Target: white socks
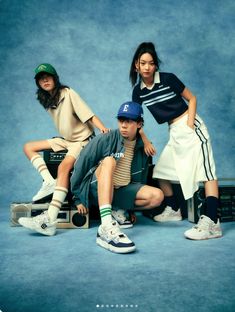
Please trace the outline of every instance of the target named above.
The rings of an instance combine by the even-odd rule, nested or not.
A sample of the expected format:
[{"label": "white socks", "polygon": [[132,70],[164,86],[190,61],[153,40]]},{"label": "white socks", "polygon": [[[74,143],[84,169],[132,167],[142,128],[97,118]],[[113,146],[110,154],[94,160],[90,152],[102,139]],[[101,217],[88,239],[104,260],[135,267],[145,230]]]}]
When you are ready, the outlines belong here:
[{"label": "white socks", "polygon": [[63,187],[57,186],[56,185],[53,195],[52,200],[49,206],[48,210],[48,214],[51,222],[53,222],[56,220],[61,207],[67,195],[68,191],[68,189]]},{"label": "white socks", "polygon": [[[52,200],[50,203],[48,210],[48,214],[51,222],[57,221],[56,220],[59,212],[68,192],[68,189],[63,187],[57,186],[56,185],[53,195]],[[48,169],[44,160],[40,155],[37,155],[32,157],[30,161],[31,161],[32,164],[40,174],[42,176],[43,180],[49,183],[53,183],[55,181]]]},{"label": "white socks", "polygon": [[44,181],[49,182],[49,183],[54,182],[54,179],[50,173],[43,158],[39,155],[36,155],[32,157],[30,161],[31,161],[32,164],[40,174],[42,177]]},{"label": "white socks", "polygon": [[103,205],[99,207],[100,212],[101,220],[102,225],[111,224],[109,223],[113,221],[111,213],[112,207],[110,204],[105,204],[107,205]]}]

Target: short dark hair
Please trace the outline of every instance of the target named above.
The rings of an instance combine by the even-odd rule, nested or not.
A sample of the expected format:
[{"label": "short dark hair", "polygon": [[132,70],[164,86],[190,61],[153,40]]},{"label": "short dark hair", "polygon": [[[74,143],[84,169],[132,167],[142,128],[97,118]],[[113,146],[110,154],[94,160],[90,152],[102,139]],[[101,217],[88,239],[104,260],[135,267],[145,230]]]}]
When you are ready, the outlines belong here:
[{"label": "short dark hair", "polygon": [[144,53],[149,53],[153,58],[154,63],[156,66],[156,71],[158,71],[160,66],[161,61],[158,56],[154,45],[152,42],[142,42],[138,47],[136,50],[135,54],[134,54],[130,69],[129,78],[131,82],[131,83],[133,87],[136,83],[138,75],[137,74],[135,64],[140,58]]},{"label": "short dark hair", "polygon": [[144,118],[142,117],[138,117],[138,118],[134,120],[130,118],[122,117],[117,117],[117,118],[119,121],[124,120],[132,120],[138,123],[138,122],[142,122],[142,128],[144,125]]}]

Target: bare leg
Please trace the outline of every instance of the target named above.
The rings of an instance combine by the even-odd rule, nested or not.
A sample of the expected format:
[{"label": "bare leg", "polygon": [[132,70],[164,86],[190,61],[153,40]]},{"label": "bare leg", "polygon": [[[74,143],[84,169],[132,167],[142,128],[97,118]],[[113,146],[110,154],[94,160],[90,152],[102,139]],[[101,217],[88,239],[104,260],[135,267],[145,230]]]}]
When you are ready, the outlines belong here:
[{"label": "bare leg", "polygon": [[[98,183],[98,201],[99,207],[107,204],[111,205],[113,196],[113,173],[115,169],[116,165],[116,163],[113,157],[106,157],[97,168],[95,173],[97,178]],[[84,214],[88,213],[88,209],[81,204],[80,203],[77,207],[79,213]]]},{"label": "bare leg", "polygon": [[172,186],[170,181],[161,179],[158,179],[159,183],[159,185],[165,196],[171,196],[173,195],[173,191]]},{"label": "bare leg", "polygon": [[205,189],[205,193],[206,197],[211,196],[213,196],[217,198],[219,197],[218,185],[218,181],[216,180],[211,180],[213,181],[208,181],[204,182]]},{"label": "bare leg", "polygon": [[37,141],[29,142],[25,144],[23,149],[25,153],[29,160],[33,157],[39,154],[40,151],[48,149],[51,149],[51,147],[47,140],[43,140],[41,141]]},{"label": "bare leg", "polygon": [[113,197],[113,173],[114,171],[116,166],[116,162],[113,157],[106,157],[99,166],[96,171],[96,174],[98,182],[98,200],[99,206],[106,205],[104,204],[109,204],[111,205]]},{"label": "bare leg", "polygon": [[[135,205],[139,207],[139,210],[147,209],[151,209],[160,206],[160,205],[164,198],[164,194],[163,193],[160,189],[146,185],[142,187],[141,187],[136,196]],[[134,208],[137,210],[138,210],[138,208]]]},{"label": "bare leg", "polygon": [[67,188],[69,187],[69,176],[72,169],[74,165],[76,159],[72,156],[68,155],[70,156],[66,156],[60,164],[58,168],[57,175],[57,181],[56,186],[59,186]]}]

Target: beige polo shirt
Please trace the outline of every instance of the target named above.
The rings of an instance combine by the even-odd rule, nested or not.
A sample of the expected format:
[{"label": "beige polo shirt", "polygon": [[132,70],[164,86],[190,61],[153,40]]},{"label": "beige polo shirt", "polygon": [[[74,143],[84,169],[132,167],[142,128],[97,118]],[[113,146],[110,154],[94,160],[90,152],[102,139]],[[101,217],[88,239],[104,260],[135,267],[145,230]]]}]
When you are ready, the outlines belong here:
[{"label": "beige polo shirt", "polygon": [[79,95],[79,94],[70,88],[65,88],[61,90],[61,95],[58,107],[55,109],[50,108],[48,111],[51,116],[60,135],[65,139],[72,142],[83,141],[89,137],[93,133],[94,129],[92,123],[87,121],[95,115],[85,102]]}]

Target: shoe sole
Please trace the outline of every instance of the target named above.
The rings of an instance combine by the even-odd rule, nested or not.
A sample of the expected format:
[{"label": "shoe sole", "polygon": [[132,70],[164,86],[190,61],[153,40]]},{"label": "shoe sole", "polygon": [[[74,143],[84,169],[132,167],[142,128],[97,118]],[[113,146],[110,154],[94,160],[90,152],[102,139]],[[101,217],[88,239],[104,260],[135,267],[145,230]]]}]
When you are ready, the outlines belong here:
[{"label": "shoe sole", "polygon": [[41,198],[34,200],[32,200],[32,203],[44,203],[49,200],[52,199],[53,193],[53,192]]},{"label": "shoe sole", "polygon": [[134,252],[136,250],[136,246],[128,247],[126,247],[118,248],[99,238],[97,238],[96,241],[97,244],[102,247],[112,252],[117,253],[123,254],[130,253]]},{"label": "shoe sole", "polygon": [[134,227],[133,226],[133,224],[125,225],[119,224],[119,227],[123,229],[126,229]]},{"label": "shoe sole", "polygon": [[18,221],[18,222],[21,226],[30,230],[35,230],[33,228],[26,223],[25,224],[23,220],[20,219],[22,219],[21,217]]},{"label": "shoe sole", "polygon": [[195,238],[194,236],[194,238],[187,236],[184,234],[185,238],[189,239],[190,240],[198,240],[196,241],[201,240],[206,240],[210,239],[221,238],[222,237],[222,233],[221,235],[217,235],[203,238]]},{"label": "shoe sole", "polygon": [[169,222],[182,221],[182,218],[178,218],[172,219],[168,220],[170,219],[166,220],[157,220],[154,218],[152,219],[156,222],[160,222],[164,223],[165,222]]},{"label": "shoe sole", "polygon": [[30,230],[41,234],[47,236],[54,236],[56,232],[56,230],[51,232],[47,232],[44,230],[36,229],[33,227],[29,225],[23,221],[19,219],[18,222],[19,224],[25,228],[26,228]]}]

